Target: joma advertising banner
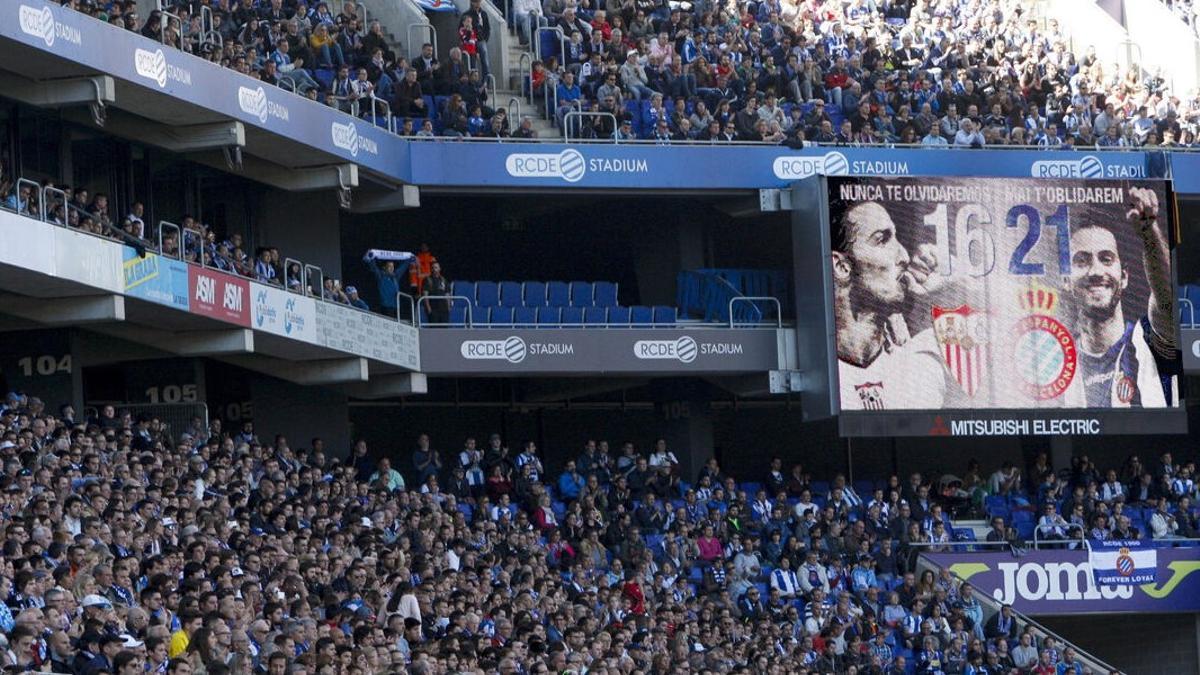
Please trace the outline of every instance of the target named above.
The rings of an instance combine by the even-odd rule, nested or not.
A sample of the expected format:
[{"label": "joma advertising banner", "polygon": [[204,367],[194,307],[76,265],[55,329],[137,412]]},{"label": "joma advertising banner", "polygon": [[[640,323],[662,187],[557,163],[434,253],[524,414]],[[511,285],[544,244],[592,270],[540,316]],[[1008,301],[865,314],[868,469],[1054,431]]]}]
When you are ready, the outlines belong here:
[{"label": "joma advertising banner", "polygon": [[947,567],[953,575],[972,584],[979,592],[1028,615],[1051,615],[1093,613],[1170,612],[1200,612],[1200,551],[1195,548],[1158,548],[1154,572],[1145,575],[1157,581],[1142,584],[1098,585],[1086,550],[1035,550],[1018,557],[1008,552],[934,553],[922,555],[934,565]]}]

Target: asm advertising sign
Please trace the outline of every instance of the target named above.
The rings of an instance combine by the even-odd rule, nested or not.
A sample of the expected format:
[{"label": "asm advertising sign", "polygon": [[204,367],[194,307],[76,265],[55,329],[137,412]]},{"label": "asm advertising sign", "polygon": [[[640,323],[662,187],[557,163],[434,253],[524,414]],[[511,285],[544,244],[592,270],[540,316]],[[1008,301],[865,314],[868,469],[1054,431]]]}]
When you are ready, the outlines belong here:
[{"label": "asm advertising sign", "polygon": [[248,281],[219,271],[203,269],[191,264],[189,268],[189,286],[190,312],[217,319],[245,327],[251,327],[249,287]]},{"label": "asm advertising sign", "polygon": [[1200,612],[1200,561],[1195,548],[1158,548],[1154,570],[1133,569],[1130,578],[1154,578],[1152,583],[1098,585],[1087,552],[1082,550],[1033,550],[1018,558],[1007,552],[948,553],[923,554],[923,558],[935,565],[947,567],[954,575],[972,584],[978,591],[1029,615],[1050,615],[1115,612]]}]

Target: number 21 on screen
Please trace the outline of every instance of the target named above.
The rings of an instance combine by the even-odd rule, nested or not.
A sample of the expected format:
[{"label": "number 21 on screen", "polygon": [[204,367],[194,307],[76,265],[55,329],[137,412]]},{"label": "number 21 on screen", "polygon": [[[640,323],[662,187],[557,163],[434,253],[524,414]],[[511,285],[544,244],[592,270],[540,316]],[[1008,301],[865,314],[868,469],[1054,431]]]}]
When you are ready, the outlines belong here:
[{"label": "number 21 on screen", "polygon": [[[939,204],[933,212],[925,216],[924,224],[935,230],[935,244],[939,261],[947,261],[942,273],[948,276],[968,275],[978,277],[988,275],[995,266],[995,242],[987,227],[992,224],[990,213],[980,204],[968,203],[960,207],[955,214],[953,235],[956,251],[952,251],[947,204]],[[1030,204],[1019,204],[1010,208],[1005,218],[1005,227],[1026,232],[1014,249],[1008,263],[1008,272],[1013,275],[1042,275],[1046,273],[1044,264],[1025,260],[1039,243],[1043,227],[1056,230],[1059,275],[1069,275],[1071,262],[1068,206],[1061,205],[1043,221],[1040,210]]]}]

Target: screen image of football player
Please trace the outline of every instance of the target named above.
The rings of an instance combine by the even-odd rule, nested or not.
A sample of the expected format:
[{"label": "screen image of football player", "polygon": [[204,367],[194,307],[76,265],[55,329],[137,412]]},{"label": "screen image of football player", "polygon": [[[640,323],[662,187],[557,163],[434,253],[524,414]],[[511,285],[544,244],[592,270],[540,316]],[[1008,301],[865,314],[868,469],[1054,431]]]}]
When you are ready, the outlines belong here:
[{"label": "screen image of football player", "polygon": [[840,409],[844,410],[931,409],[959,405],[959,385],[948,372],[931,328],[909,338],[903,315],[917,297],[932,292],[943,276],[935,273],[938,264],[932,245],[915,246],[911,253],[897,237],[896,225],[887,210],[876,202],[862,202],[832,213],[832,272],[834,280],[834,323],[839,372]]},{"label": "screen image of football player", "polygon": [[[1168,245],[1159,217],[1157,194],[1152,189],[1131,187],[1124,223],[1085,222],[1073,224],[1071,238],[1071,298],[1078,314],[1077,327],[1082,379],[1088,407],[1164,407],[1176,405],[1176,378],[1179,360]],[[1131,225],[1143,250],[1143,264],[1149,289],[1146,314],[1132,321],[1126,321],[1122,300],[1129,286],[1129,272],[1122,260],[1121,242]],[[1134,246],[1127,244],[1125,254]]]}]

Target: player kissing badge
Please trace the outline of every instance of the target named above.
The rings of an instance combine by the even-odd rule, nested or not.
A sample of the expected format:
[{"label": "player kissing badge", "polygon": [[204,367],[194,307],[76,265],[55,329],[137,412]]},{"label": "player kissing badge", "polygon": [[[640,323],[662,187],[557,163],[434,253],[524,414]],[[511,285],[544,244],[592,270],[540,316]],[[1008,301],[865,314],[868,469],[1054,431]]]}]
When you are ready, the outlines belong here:
[{"label": "player kissing badge", "polygon": [[934,305],[931,309],[934,333],[947,367],[967,395],[973,397],[982,386],[988,362],[989,352],[987,341],[986,313],[964,304],[954,308],[946,308]]},{"label": "player kissing badge", "polygon": [[1034,400],[1047,400],[1059,397],[1067,390],[1078,371],[1078,354],[1075,341],[1069,330],[1054,315],[1059,307],[1058,291],[1034,284],[1018,292],[1018,305],[1029,314],[1015,323],[1012,362],[1019,381],[1019,389]]}]

